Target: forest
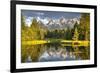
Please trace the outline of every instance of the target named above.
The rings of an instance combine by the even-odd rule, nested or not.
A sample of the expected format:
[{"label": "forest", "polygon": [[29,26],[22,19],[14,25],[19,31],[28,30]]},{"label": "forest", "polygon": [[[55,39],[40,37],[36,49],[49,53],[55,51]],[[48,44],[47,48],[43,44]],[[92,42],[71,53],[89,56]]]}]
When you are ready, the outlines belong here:
[{"label": "forest", "polygon": [[[41,24],[36,21],[38,20],[34,19],[33,18],[32,23],[30,27],[26,26],[24,25],[26,25],[24,16],[22,16],[21,21],[22,21],[21,24],[22,24],[21,28],[21,32],[22,36],[21,34],[22,40],[22,41],[33,40],[38,40],[53,39],[62,39],[69,40],[73,40],[74,36],[77,35],[78,35],[77,38],[78,36],[77,40],[89,40],[90,34],[90,15],[87,13],[82,13],[81,16],[80,20],[80,24],[77,24],[77,22],[74,24],[74,28],[70,29],[72,28],[66,27],[66,29],[61,29],[47,30],[49,29],[42,28]],[[78,34],[75,34],[76,33]]]}]

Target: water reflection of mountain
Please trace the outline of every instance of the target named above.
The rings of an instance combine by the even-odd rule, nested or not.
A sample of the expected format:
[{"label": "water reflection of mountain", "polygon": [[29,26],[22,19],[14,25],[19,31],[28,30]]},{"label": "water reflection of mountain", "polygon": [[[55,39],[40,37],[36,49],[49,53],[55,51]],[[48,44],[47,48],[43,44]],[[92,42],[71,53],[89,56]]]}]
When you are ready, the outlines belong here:
[{"label": "water reflection of mountain", "polygon": [[[68,46],[54,45],[47,44],[43,45],[40,45],[30,46],[30,49],[25,49],[23,54],[25,54],[27,55],[22,55],[26,58],[22,58],[24,59],[23,62],[29,62],[27,63],[32,62],[42,62],[57,61],[68,61],[73,60],[71,61],[76,60],[84,60],[89,59],[89,47],[76,47]],[[26,53],[27,51],[27,54]]]},{"label": "water reflection of mountain", "polygon": [[41,56],[40,56],[39,60],[40,62],[49,61],[58,61],[71,60],[75,60],[75,55],[71,53],[68,53],[70,52],[63,50],[65,49],[62,49],[58,50],[54,50],[56,51],[49,50],[45,51],[43,55]]}]

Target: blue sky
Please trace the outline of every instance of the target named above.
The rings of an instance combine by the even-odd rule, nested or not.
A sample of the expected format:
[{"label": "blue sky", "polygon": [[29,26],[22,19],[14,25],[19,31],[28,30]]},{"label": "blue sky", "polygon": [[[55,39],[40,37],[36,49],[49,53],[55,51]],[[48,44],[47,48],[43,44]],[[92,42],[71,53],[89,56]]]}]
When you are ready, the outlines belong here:
[{"label": "blue sky", "polygon": [[30,10],[22,10],[22,15],[23,15],[27,17],[37,17],[46,18],[46,17],[54,19],[58,19],[62,17],[63,16],[65,18],[69,18],[69,19],[73,18],[80,17],[80,13],[70,12],[63,12],[49,11],[44,11]]},{"label": "blue sky", "polygon": [[26,18],[25,23],[26,21],[27,26],[30,26],[32,22],[32,19],[35,18],[38,20],[40,20],[45,24],[49,23],[48,22],[48,19],[51,19],[56,20],[61,18],[62,17],[66,18],[67,19],[79,18],[80,17],[80,13],[72,12],[60,12],[56,11],[58,12],[54,11],[44,11],[30,10],[21,10],[21,14]]}]

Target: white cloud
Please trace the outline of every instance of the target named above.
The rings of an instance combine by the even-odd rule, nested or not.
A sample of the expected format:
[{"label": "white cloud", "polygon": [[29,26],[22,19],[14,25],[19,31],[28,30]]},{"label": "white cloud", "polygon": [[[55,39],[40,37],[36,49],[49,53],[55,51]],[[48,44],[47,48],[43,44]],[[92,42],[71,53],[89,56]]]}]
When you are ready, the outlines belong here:
[{"label": "white cloud", "polygon": [[[33,17],[26,17],[26,21],[25,19],[26,26],[30,27],[32,23]],[[37,17],[36,16],[37,21],[41,21],[42,23],[46,25],[49,21],[49,19],[47,18],[41,19],[43,18]]]},{"label": "white cloud", "polygon": [[32,22],[33,17],[26,17],[25,23],[26,21],[26,26],[29,26],[29,28]]}]

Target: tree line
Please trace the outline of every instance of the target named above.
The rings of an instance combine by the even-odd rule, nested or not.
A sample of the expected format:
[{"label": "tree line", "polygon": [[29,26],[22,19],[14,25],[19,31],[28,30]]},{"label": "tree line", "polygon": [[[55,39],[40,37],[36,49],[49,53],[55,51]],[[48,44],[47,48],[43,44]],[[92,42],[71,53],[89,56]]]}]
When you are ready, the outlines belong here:
[{"label": "tree line", "polygon": [[35,19],[32,20],[32,23],[30,27],[26,26],[25,19],[25,18],[23,15],[21,18],[21,25],[22,23],[21,28],[21,34],[22,40],[38,40],[53,39],[59,39],[72,40],[76,38],[78,39],[76,40],[91,40],[89,39],[90,37],[90,14],[86,13],[82,13],[80,19],[80,24],[76,23],[78,22],[75,23],[73,28],[66,27],[66,29],[56,29],[50,30],[42,28],[41,23],[37,22],[37,20]]}]

